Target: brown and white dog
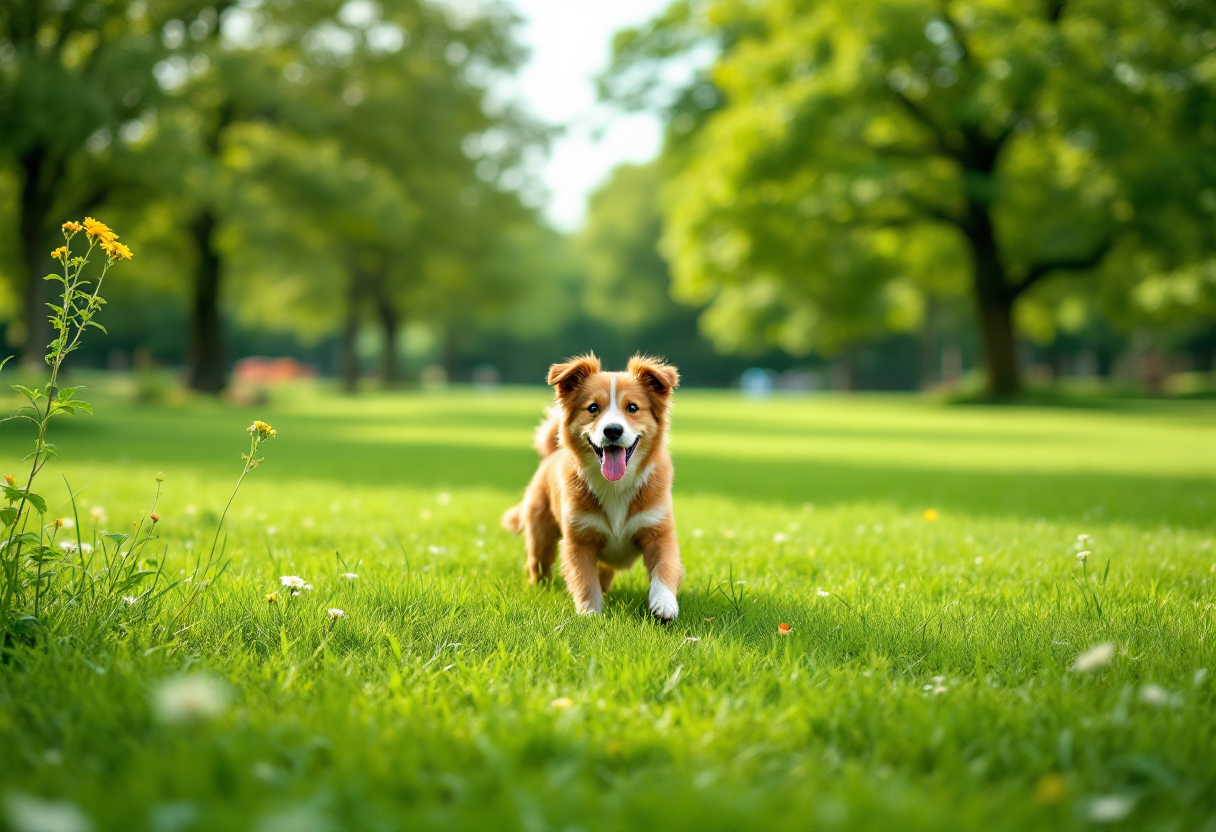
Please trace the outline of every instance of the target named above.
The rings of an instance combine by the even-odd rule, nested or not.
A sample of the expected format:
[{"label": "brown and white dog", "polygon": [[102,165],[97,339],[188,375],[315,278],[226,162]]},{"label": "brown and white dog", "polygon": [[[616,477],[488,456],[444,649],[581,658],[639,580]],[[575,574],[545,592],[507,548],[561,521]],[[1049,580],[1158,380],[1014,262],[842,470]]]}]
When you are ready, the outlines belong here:
[{"label": "brown and white dog", "polygon": [[555,388],[556,402],[536,432],[535,444],[542,458],[520,504],[503,514],[503,527],[526,538],[528,575],[531,583],[550,579],[559,538],[563,578],[580,614],[599,614],[616,571],[630,567],[640,554],[650,577],[649,608],[660,620],[673,620],[678,614],[677,592],[684,574],[675,529],[670,489],[673,475],[667,444],[671,396],[679,381],[677,369],[651,357],[634,356],[624,372],[602,372],[599,359],[591,353],[551,366],[547,382]]}]

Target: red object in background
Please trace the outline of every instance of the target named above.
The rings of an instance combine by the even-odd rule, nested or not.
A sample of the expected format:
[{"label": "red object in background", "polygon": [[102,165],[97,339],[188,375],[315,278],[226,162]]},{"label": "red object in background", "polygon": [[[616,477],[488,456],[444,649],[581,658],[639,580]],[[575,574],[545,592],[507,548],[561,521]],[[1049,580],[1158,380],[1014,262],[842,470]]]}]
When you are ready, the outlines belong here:
[{"label": "red object in background", "polygon": [[273,357],[252,356],[237,361],[234,366],[234,377],[236,382],[252,384],[271,384],[303,379],[311,379],[317,376],[316,368],[303,364],[291,357],[271,358]]}]

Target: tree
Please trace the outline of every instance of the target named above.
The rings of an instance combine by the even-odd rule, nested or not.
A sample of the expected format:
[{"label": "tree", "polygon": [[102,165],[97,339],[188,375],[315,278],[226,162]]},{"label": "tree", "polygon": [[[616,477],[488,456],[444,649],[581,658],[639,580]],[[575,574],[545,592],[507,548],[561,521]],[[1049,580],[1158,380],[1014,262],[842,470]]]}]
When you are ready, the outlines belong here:
[{"label": "tree", "polygon": [[158,34],[167,20],[207,5],[203,2],[66,0],[55,4],[39,0],[8,0],[0,5],[0,163],[16,169],[21,184],[16,206],[23,271],[21,328],[24,332],[23,364],[41,367],[49,334],[43,277],[52,270],[49,255],[63,217],[80,215],[102,201],[115,181],[111,171],[96,164],[96,155],[125,134],[141,130],[141,123],[154,111],[160,95],[151,70],[165,53]]},{"label": "tree", "polygon": [[677,4],[651,26],[618,36],[616,64],[604,80],[605,93],[629,105],[654,104],[660,65],[712,45],[717,57],[669,105],[668,157],[675,171],[665,197],[665,245],[682,295],[712,302],[706,319],[722,333],[752,332],[791,348],[833,347],[864,337],[876,326],[914,323],[922,296],[967,286],[980,325],[990,395],[1009,396],[1020,387],[1015,345],[1015,309],[1020,297],[1063,272],[1148,276],[1185,270],[1216,251],[1216,79],[1209,69],[1216,26],[1216,7],[1154,0],[1049,0],[1027,3],[890,0],[711,0]]}]

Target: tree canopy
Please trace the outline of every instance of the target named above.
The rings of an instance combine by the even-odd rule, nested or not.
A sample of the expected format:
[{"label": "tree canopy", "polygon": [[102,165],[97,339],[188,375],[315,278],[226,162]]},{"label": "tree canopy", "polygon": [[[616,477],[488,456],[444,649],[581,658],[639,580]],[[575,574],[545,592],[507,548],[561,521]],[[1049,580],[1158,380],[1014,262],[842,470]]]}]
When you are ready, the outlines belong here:
[{"label": "tree canopy", "polygon": [[[711,303],[704,322],[728,347],[759,337],[794,351],[830,350],[885,329],[917,326],[925,296],[967,291],[982,331],[990,393],[1003,396],[1018,389],[1014,311],[1018,299],[1062,272],[1084,272],[1144,309],[1155,305],[1181,314],[1203,312],[1216,290],[1211,259],[1216,251],[1216,9],[1209,4],[1133,0],[1012,3],[1004,0],[955,0],[934,4],[904,0],[711,0],[676,4],[649,26],[617,38],[615,67],[604,79],[605,93],[630,106],[665,106],[669,115],[665,245],[681,296]],[[663,65],[712,55],[692,82],[662,99]]]}]

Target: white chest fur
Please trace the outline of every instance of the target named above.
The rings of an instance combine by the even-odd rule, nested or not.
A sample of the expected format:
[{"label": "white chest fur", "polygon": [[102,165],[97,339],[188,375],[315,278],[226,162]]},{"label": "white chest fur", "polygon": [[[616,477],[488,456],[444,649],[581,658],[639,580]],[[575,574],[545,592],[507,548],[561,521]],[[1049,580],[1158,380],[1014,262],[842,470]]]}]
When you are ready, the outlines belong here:
[{"label": "white chest fur", "polygon": [[594,473],[584,474],[584,481],[598,503],[601,510],[575,514],[569,520],[577,527],[600,532],[604,537],[605,543],[599,559],[611,564],[632,560],[638,554],[633,541],[639,531],[659,523],[667,516],[667,508],[662,506],[647,508],[629,515],[630,507],[639,490],[644,487],[653,471],[653,465],[649,465],[635,474],[629,471],[620,481],[610,482]]}]

